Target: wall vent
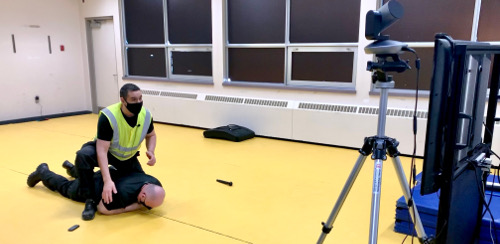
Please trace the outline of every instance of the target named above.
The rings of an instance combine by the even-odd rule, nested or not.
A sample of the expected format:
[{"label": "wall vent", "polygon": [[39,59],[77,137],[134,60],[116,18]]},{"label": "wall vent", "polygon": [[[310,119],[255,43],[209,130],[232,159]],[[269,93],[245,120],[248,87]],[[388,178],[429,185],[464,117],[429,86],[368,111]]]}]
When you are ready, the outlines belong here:
[{"label": "wall vent", "polygon": [[224,102],[233,103],[243,103],[244,99],[243,98],[233,97],[219,96],[211,95],[207,95],[206,97],[205,95],[205,100],[210,101]]},{"label": "wall vent", "polygon": [[[353,113],[375,115],[379,114],[379,107],[367,107],[351,105],[344,105],[328,104],[314,103],[300,102],[298,105],[298,109],[338,112],[349,113]],[[287,108],[290,102],[291,101],[268,100],[264,99],[252,98],[234,97],[214,95],[206,95],[203,100],[210,101],[252,105]],[[145,89],[141,91],[146,95],[167,97],[171,97],[192,99],[196,99],[200,96],[198,94],[167,91],[149,90]],[[415,111],[406,109],[395,109],[387,108],[387,116],[406,118],[412,118]],[[417,118],[426,119],[428,118],[428,111],[417,111]],[[495,124],[500,124],[500,121],[495,121]]]},{"label": "wall vent", "polygon": [[288,102],[286,101],[279,101],[269,100],[253,99],[247,98],[246,100],[245,98],[244,104],[258,105],[265,106],[282,107],[286,107],[288,106]]},{"label": "wall vent", "polygon": [[336,105],[330,104],[324,104],[304,103],[300,103],[298,108],[303,109],[317,110],[330,111],[343,112],[352,113],[356,113],[357,111],[357,106]]},{"label": "wall vent", "polygon": [[[392,109],[388,109],[387,111],[387,115],[389,116],[402,117],[413,117],[414,113],[414,111],[412,110]],[[417,118],[427,118],[427,112],[421,111],[417,111]]]},{"label": "wall vent", "polygon": [[141,89],[142,94],[147,95],[157,96],[160,95],[160,91],[155,90],[151,90]]},{"label": "wall vent", "polygon": [[[386,116],[400,117],[404,117],[409,118],[413,117],[414,112],[413,110],[395,109],[389,109],[388,107]],[[358,113],[363,114],[367,114],[378,115],[379,111],[379,108],[373,107],[359,107],[359,109]],[[426,119],[428,116],[428,112],[424,111],[417,111],[417,118],[421,118]]]},{"label": "wall vent", "polygon": [[160,95],[161,96],[171,97],[186,98],[191,99],[195,99],[197,98],[197,94],[182,93],[174,92],[168,92],[162,91]]},{"label": "wall vent", "polygon": [[379,109],[380,108],[374,107],[359,107],[358,113],[363,114],[367,114],[378,115]]},{"label": "wall vent", "polygon": [[428,117],[428,112],[424,111],[417,111],[417,118],[423,118],[427,119]]}]

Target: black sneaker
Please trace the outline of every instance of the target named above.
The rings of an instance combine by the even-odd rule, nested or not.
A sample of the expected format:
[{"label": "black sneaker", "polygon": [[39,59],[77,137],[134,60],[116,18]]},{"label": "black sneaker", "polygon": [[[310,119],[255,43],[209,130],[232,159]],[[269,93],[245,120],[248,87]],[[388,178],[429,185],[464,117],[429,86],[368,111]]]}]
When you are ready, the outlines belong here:
[{"label": "black sneaker", "polygon": [[74,178],[77,178],[76,172],[73,170],[74,166],[74,165],[67,160],[65,160],[62,165],[63,168],[65,168],[68,175]]},{"label": "black sneaker", "polygon": [[82,219],[88,221],[88,220],[92,220],[94,218],[96,210],[96,206],[97,207],[95,203],[92,199],[87,199],[85,202],[85,207],[83,212],[82,213]]},{"label": "black sneaker", "polygon": [[39,165],[34,172],[29,175],[27,179],[27,183],[29,187],[34,187],[37,183],[41,181],[41,176],[48,171],[49,171],[48,165],[45,163],[43,163]]}]

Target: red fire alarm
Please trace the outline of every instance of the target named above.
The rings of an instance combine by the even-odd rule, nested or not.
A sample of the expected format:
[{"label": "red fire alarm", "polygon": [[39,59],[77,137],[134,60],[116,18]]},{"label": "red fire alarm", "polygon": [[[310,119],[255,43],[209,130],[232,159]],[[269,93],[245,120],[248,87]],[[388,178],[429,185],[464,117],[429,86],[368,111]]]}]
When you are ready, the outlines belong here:
[{"label": "red fire alarm", "polygon": [[65,49],[64,45],[60,45],[60,51],[65,51]]}]

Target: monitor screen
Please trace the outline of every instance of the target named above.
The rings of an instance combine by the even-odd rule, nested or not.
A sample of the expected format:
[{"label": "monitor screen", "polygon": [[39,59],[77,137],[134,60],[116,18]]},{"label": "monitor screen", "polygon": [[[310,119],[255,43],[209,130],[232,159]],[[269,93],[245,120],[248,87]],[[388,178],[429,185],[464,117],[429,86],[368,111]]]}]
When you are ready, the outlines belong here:
[{"label": "monitor screen", "polygon": [[[489,78],[489,72],[482,71],[490,71],[492,55],[487,50],[481,51],[482,47],[489,47],[488,43],[483,43],[453,40],[448,35],[438,34],[435,39],[433,76],[431,82],[425,147],[424,152],[424,165],[422,175],[422,183],[421,194],[424,195],[436,192],[440,189],[443,183],[443,171],[448,164],[452,170],[457,168],[460,160],[466,156],[468,151],[472,150],[476,145],[482,142],[481,134],[483,126],[483,119],[485,110],[487,86]],[[474,51],[476,47],[481,49],[478,51]]]},{"label": "monitor screen", "polygon": [[430,90],[425,149],[424,158],[424,165],[422,175],[422,181],[421,194],[424,195],[438,191],[442,181],[441,175],[442,171],[442,167],[441,163],[444,158],[444,144],[445,142],[444,133],[446,129],[446,116],[443,112],[447,110],[449,105],[447,96],[452,74],[452,47],[450,42],[445,39],[436,38],[434,50],[434,61],[433,75]]},{"label": "monitor screen", "polygon": [[[421,194],[425,195],[439,191],[439,207],[436,228],[436,243],[456,244],[461,243],[473,243],[477,239],[482,207],[482,184],[484,171],[476,165],[471,166],[471,162],[468,158],[473,150],[479,145],[490,146],[491,139],[483,140],[482,134],[486,107],[489,109],[486,118],[487,125],[485,130],[492,134],[496,107],[496,101],[487,106],[486,100],[489,82],[498,88],[498,72],[499,66],[497,58],[500,53],[500,46],[494,46],[487,43],[454,40],[445,34],[438,34],[435,39],[434,54],[434,67],[429,96],[429,105],[421,187]],[[490,89],[490,99],[495,99],[499,93],[497,89]]]}]

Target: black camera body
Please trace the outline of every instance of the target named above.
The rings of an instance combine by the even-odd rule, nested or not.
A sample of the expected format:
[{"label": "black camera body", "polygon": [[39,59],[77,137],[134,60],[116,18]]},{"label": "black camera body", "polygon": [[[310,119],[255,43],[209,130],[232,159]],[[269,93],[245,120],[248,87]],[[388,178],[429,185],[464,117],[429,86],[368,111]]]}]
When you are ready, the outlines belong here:
[{"label": "black camera body", "polygon": [[402,17],[405,11],[399,2],[393,0],[388,2],[379,9],[377,10],[370,10],[366,15],[365,36],[367,40],[376,40],[364,48],[366,54],[374,54],[377,58],[376,62],[369,61],[367,65],[367,70],[371,71],[375,71],[372,77],[372,82],[382,81],[380,82],[391,81],[390,76],[386,76],[385,72],[396,72],[400,73],[405,71],[410,68],[407,61],[404,61],[399,58],[399,54],[404,51],[414,51],[409,48],[407,44],[398,41],[390,40],[388,35],[379,34]]}]

